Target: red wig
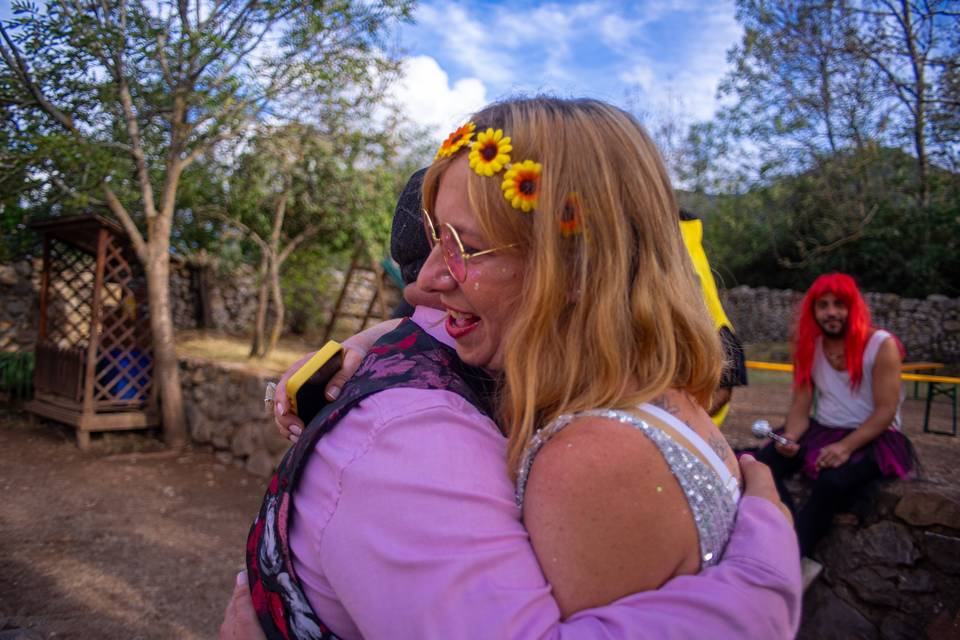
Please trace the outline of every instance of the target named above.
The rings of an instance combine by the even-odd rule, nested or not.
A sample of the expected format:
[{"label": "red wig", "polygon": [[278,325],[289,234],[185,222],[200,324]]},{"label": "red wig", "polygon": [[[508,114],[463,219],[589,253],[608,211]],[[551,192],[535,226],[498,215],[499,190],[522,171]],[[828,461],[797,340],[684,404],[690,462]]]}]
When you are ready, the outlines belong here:
[{"label": "red wig", "polygon": [[815,318],[814,309],[817,300],[828,293],[832,294],[846,306],[848,313],[846,322],[845,345],[846,365],[852,388],[856,389],[862,380],[863,372],[863,353],[871,333],[871,315],[868,307],[852,277],[842,273],[830,273],[819,276],[807,291],[801,303],[794,338],[793,352],[794,368],[794,387],[811,386],[811,375],[816,339],[823,333]]}]

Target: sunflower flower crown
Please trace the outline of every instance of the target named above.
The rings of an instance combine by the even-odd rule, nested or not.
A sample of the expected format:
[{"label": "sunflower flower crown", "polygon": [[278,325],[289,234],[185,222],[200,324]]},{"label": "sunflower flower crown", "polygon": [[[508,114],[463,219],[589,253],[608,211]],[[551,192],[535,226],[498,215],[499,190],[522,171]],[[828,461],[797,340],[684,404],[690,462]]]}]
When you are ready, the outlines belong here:
[{"label": "sunflower flower crown", "polygon": [[[470,151],[468,157],[470,167],[477,175],[492,177],[505,170],[500,187],[505,198],[514,209],[528,213],[536,208],[539,196],[542,167],[540,163],[532,160],[513,162],[510,154],[513,150],[510,136],[504,135],[503,130],[491,128],[478,132],[475,123],[469,121],[451,133],[442,143],[435,156],[435,160],[450,157],[466,146]],[[569,195],[561,215],[560,227],[564,238],[580,232],[579,203],[574,193]]]}]

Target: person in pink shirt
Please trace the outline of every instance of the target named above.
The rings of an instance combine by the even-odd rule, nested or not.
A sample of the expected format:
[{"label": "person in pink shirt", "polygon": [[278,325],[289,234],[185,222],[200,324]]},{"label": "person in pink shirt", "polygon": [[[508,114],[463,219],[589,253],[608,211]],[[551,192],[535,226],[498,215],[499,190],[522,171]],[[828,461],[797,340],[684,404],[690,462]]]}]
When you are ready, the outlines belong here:
[{"label": "person in pink shirt", "polygon": [[[740,500],[740,469],[698,402],[708,397],[719,376],[720,348],[683,255],[669,185],[658,156],[639,126],[625,113],[598,102],[537,99],[496,104],[475,116],[488,130],[464,127],[446,141],[424,185],[425,222],[435,246],[418,277],[421,290],[440,297],[446,313],[422,308],[376,345],[340,398],[312,422],[274,479],[247,546],[251,588],[260,622],[271,637],[717,637],[792,637],[799,622],[799,570],[789,522],[771,501],[748,495]],[[462,363],[497,373],[495,402],[470,389],[471,373]],[[613,175],[610,161],[635,177],[613,190],[602,176]],[[377,378],[395,383],[371,387]],[[583,279],[587,266],[598,275]]]}]

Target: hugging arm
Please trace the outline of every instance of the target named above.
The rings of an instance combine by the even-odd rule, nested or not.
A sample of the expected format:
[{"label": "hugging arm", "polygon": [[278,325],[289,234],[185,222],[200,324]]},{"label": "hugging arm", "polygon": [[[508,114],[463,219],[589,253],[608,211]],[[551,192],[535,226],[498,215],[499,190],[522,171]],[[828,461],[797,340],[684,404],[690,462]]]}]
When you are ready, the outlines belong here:
[{"label": "hugging arm", "polygon": [[[352,616],[381,615],[385,606],[401,614],[391,619],[396,626],[363,629],[369,639],[393,637],[397,628],[408,630],[412,636],[426,637],[433,633],[450,638],[678,638],[794,638],[799,627],[801,607],[799,552],[789,515],[779,500],[768,468],[746,455],[741,460],[745,489],[735,527],[722,561],[697,575],[674,578],[657,590],[628,596],[611,604],[578,612],[565,621],[542,576],[519,520],[503,516],[502,509],[510,510],[511,488],[507,482],[496,488],[494,495],[486,495],[475,487],[464,495],[449,490],[449,482],[437,487],[435,520],[408,523],[399,539],[400,548],[414,544],[418,535],[426,535],[432,544],[442,512],[452,513],[454,523],[462,512],[475,524],[468,561],[452,570],[442,569],[448,557],[442,546],[424,555],[401,585],[376,585],[371,591],[346,589]],[[238,586],[227,609],[220,637],[252,640],[263,637],[257,625],[248,590]],[[368,546],[362,555],[374,569],[391,560]],[[428,590],[411,593],[408,584],[422,584],[426,578]],[[493,615],[476,605],[495,601]],[[388,519],[390,527],[402,515],[394,512]]]},{"label": "hugging arm", "polygon": [[[356,371],[369,350],[377,340],[397,327],[402,319],[391,319],[379,323],[343,341],[344,355],[342,367],[330,380],[325,389],[325,395],[329,401],[335,400],[343,386]],[[297,441],[302,433],[305,425],[299,417],[290,411],[289,401],[286,395],[286,383],[295,372],[313,356],[315,352],[311,352],[296,361],[282,376],[276,386],[274,397],[274,408],[275,424],[281,436],[293,442]]]},{"label": "hugging arm", "polygon": [[[467,406],[437,407],[427,412],[393,418],[370,451],[343,472],[343,493],[317,548],[331,586],[365,639],[394,638],[398,628],[411,637],[478,638],[696,638],[793,637],[799,622],[800,588],[797,541],[789,521],[768,499],[746,497],[724,561],[701,574],[672,580],[658,590],[627,596],[609,605],[581,611],[565,620],[541,571],[513,501],[513,486],[503,471],[504,443],[494,425]],[[384,475],[397,456],[405,461],[406,472]],[[776,495],[767,473],[767,496]],[[371,580],[357,580],[356,576],[379,576]]]},{"label": "hugging arm", "polygon": [[[394,619],[397,627],[423,633],[441,628],[431,623],[432,611],[444,611],[436,623],[453,625],[442,629],[443,638],[493,637],[492,630],[503,631],[503,638],[703,638],[708,628],[713,638],[794,638],[800,623],[800,582],[799,553],[791,522],[780,505],[769,469],[747,455],[741,459],[745,490],[734,530],[722,562],[697,575],[674,578],[657,590],[629,596],[607,606],[581,611],[563,621],[548,588],[530,564],[534,551],[522,542],[523,532],[507,526],[502,558],[492,555],[490,541],[484,546],[484,553],[476,558],[479,572],[470,573],[470,584],[451,589],[442,581],[409,608],[397,607],[402,615]],[[257,625],[249,592],[241,586],[234,591],[221,630],[220,639],[253,640],[264,637]],[[470,597],[470,590],[491,585],[497,590],[480,601],[488,602],[491,597],[510,605],[490,619],[479,620],[471,613],[477,601]],[[529,584],[519,587],[503,575],[504,567],[518,564],[533,576]],[[384,606],[405,591],[400,588],[378,604],[362,597],[354,600],[353,607],[362,610]],[[371,638],[391,636],[388,631],[371,630]],[[453,570],[448,577],[454,582],[463,572]],[[491,529],[477,533],[482,538],[490,537]]]}]

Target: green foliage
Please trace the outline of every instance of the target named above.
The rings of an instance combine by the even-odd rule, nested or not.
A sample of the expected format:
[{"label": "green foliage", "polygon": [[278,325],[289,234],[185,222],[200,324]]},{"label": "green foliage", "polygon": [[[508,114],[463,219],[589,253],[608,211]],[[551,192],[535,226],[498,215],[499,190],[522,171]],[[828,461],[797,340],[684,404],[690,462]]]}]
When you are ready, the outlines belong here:
[{"label": "green foliage", "polygon": [[[264,122],[330,122],[329,113],[349,114],[358,123],[367,119],[398,70],[387,35],[393,23],[409,19],[413,0],[347,1],[320,4],[311,0],[273,0],[251,3],[228,0],[211,4],[200,0],[114,1],[91,4],[79,0],[13,1],[0,49],[0,215],[18,220],[97,210],[106,214],[103,186],[108,184],[135,224],[149,237],[151,210],[161,215],[173,201],[172,241],[175,251],[187,256],[219,250],[224,227],[203,216],[198,205],[212,202],[225,181],[224,166],[216,160],[225,143],[243,139]],[[143,158],[143,174],[138,167],[137,153]]]},{"label": "green foliage", "polygon": [[[820,169],[781,179],[738,196],[720,196],[699,202],[706,219],[705,244],[713,265],[727,286],[742,284],[804,290],[816,276],[829,271],[844,271],[854,274],[866,289],[916,297],[937,293],[960,296],[960,214],[960,183],[957,176],[942,171],[934,173],[932,205],[921,210],[909,194],[916,192],[912,157],[897,150],[880,150],[865,157],[838,158],[824,164]],[[845,215],[860,218],[864,213],[844,211],[833,204],[837,200],[849,207],[865,207],[871,219],[851,236]],[[865,193],[856,193],[856,183],[837,183],[854,170],[862,173],[869,188]]]},{"label": "green foliage", "polygon": [[960,117],[960,103],[955,98],[960,66],[960,14],[945,10],[949,2],[907,3],[788,0],[738,0],[736,16],[745,29],[742,41],[728,53],[734,68],[722,82],[720,92],[730,100],[715,121],[691,127],[687,137],[687,167],[680,177],[694,192],[682,195],[681,202],[706,218],[705,243],[713,265],[726,285],[744,284],[805,289],[820,272],[838,270],[853,273],[867,289],[920,297],[933,293],[960,295],[958,238],[960,234],[960,178],[955,133]]},{"label": "green foliage", "polygon": [[8,394],[14,399],[26,399],[32,394],[32,381],[35,362],[33,352],[28,351],[22,352],[14,352],[0,351],[0,392]]}]

